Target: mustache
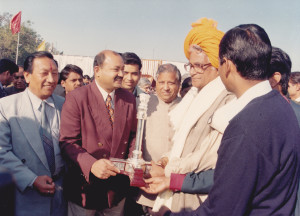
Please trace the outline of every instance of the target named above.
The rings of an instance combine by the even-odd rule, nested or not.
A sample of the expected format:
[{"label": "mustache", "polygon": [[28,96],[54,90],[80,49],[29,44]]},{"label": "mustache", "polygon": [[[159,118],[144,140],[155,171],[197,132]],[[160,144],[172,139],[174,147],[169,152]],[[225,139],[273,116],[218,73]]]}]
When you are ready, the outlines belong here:
[{"label": "mustache", "polygon": [[119,80],[123,80],[123,77],[119,76],[117,76],[113,79],[116,81]]}]

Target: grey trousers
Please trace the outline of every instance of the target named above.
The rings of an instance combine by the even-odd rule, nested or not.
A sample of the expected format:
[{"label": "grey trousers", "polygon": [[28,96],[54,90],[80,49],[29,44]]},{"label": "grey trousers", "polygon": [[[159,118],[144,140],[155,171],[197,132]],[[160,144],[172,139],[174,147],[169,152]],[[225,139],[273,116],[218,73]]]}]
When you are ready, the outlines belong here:
[{"label": "grey trousers", "polygon": [[84,209],[84,208],[74,203],[70,202],[68,202],[68,216],[123,216],[124,214],[124,210],[125,198],[119,202],[118,205],[111,208],[109,208],[102,210],[99,211],[95,210]]}]

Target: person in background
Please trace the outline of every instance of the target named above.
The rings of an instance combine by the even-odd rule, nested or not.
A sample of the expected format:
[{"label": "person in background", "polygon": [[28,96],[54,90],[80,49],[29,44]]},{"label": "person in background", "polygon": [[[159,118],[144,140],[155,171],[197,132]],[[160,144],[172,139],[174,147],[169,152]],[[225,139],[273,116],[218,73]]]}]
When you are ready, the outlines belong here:
[{"label": "person in background", "polygon": [[60,74],[61,86],[65,89],[65,93],[66,95],[70,92],[77,88],[81,87],[83,84],[83,72],[81,68],[75,65],[69,64],[62,69],[62,70]]},{"label": "person in background", "polygon": [[124,75],[122,83],[122,88],[125,89],[134,94],[135,97],[137,98],[140,93],[142,93],[142,90],[137,86],[141,76],[142,61],[141,60],[135,53],[127,52],[120,55],[122,56],[124,63]]},{"label": "person in background", "polygon": [[[300,105],[295,102],[292,100],[288,100],[286,97],[288,93],[289,83],[290,78],[291,74],[291,70],[292,64],[288,54],[279,48],[275,47],[272,47],[271,68],[270,66],[269,80],[271,87],[276,90],[285,98],[286,98],[291,105],[296,115],[298,122],[299,128],[300,126]],[[298,189],[297,202],[294,214],[296,216],[300,216],[300,186]]]},{"label": "person in background", "polygon": [[83,78],[83,85],[87,85],[91,83],[92,82],[91,78],[87,75],[84,75]]},{"label": "person in background", "polygon": [[[136,99],[136,103],[138,107],[139,101],[139,97],[140,93],[144,93],[143,92],[137,85],[140,79],[141,75],[142,62],[140,58],[134,53],[130,52],[126,52],[124,53],[120,53],[123,59],[124,63],[124,74],[122,82],[122,88],[125,89],[134,95]],[[127,195],[124,208],[124,215],[127,216],[139,216],[143,214],[143,211],[142,206],[136,203],[136,197],[139,191],[137,187],[131,187],[129,193],[128,191]]]},{"label": "person in background", "polygon": [[[147,161],[157,161],[166,153],[170,151],[172,143],[171,139],[173,135],[173,131],[169,119],[169,112],[176,107],[176,105],[180,102],[181,98],[177,96],[179,91],[181,80],[181,74],[179,70],[175,65],[171,64],[164,64],[159,66],[156,75],[157,84],[156,87],[156,91],[157,95],[151,94],[148,104],[147,117],[145,122],[145,126],[143,142],[143,159]],[[156,197],[156,195],[150,195],[144,192],[139,194],[137,201],[141,205],[152,208]],[[144,212],[148,212],[146,207]]]},{"label": "person in background", "polygon": [[139,81],[138,84],[137,84],[140,89],[144,92],[148,94],[152,93],[151,92],[151,83],[148,78],[146,78],[142,77]]},{"label": "person in background", "polygon": [[300,72],[292,72],[290,78],[289,82],[289,86],[288,90],[289,96],[291,99],[292,100],[299,104],[300,104]]},{"label": "person in background", "polygon": [[184,79],[181,85],[180,94],[181,97],[183,98],[186,94],[192,87],[192,81],[191,77],[186,77],[188,78]]},{"label": "person in background", "polygon": [[7,92],[5,91],[4,87],[10,84],[12,79],[12,74],[18,71],[19,69],[17,65],[15,63],[8,59],[1,59],[0,62],[0,98],[7,96]]},{"label": "person in background", "polygon": [[15,94],[24,91],[26,88],[26,84],[23,72],[24,72],[24,68],[21,66],[19,66],[19,71],[12,74],[13,79],[12,81],[13,85],[12,86],[5,88],[5,90],[9,96],[10,95]]}]

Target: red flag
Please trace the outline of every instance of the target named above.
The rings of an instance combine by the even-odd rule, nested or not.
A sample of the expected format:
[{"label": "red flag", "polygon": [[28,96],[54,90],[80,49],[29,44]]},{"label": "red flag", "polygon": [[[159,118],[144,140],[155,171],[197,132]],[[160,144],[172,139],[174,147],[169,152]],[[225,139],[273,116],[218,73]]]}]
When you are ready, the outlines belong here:
[{"label": "red flag", "polygon": [[19,32],[20,31],[21,17],[21,11],[13,17],[10,23],[10,28],[12,32],[12,34],[15,34]]}]

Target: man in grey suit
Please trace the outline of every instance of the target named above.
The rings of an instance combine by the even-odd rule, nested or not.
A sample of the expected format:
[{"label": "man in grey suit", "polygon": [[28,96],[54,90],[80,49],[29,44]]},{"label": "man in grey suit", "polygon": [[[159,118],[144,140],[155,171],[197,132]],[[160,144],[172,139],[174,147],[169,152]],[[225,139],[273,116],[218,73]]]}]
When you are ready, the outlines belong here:
[{"label": "man in grey suit", "polygon": [[47,52],[36,52],[27,57],[24,63],[24,74],[26,82],[29,84],[28,88],[23,92],[6,97],[0,100],[0,165],[8,169],[13,174],[16,184],[16,191],[15,212],[17,216],[36,215],[51,216],[66,215],[66,206],[62,194],[62,178],[64,167],[64,163],[61,157],[60,150],[58,145],[60,118],[61,109],[64,102],[64,98],[52,94],[56,86],[58,79],[58,70],[51,54]]}]

